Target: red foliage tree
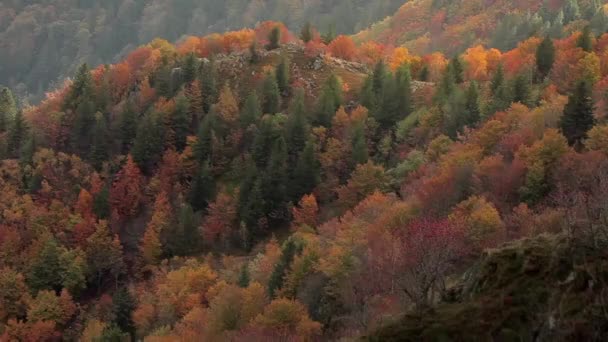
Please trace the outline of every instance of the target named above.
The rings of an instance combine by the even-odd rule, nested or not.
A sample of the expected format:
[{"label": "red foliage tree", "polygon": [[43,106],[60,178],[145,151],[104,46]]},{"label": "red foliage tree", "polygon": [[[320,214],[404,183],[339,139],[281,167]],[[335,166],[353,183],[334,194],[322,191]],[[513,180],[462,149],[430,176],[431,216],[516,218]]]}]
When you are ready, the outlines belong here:
[{"label": "red foliage tree", "polygon": [[137,212],[141,203],[143,195],[142,193],[144,180],[141,172],[129,154],[126,163],[122,169],[117,175],[110,192],[110,203],[114,211],[119,215],[118,219],[122,219],[134,216]]}]

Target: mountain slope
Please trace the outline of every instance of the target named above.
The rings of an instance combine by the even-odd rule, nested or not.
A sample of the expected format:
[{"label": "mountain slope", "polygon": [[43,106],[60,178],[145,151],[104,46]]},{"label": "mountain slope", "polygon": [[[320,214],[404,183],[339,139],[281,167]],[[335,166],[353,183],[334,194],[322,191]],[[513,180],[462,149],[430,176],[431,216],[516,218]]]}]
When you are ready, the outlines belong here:
[{"label": "mountain slope", "polygon": [[185,35],[200,35],[255,26],[259,21],[274,20],[285,22],[292,30],[298,30],[309,20],[324,31],[333,26],[338,33],[353,33],[388,15],[402,4],[402,0],[362,1],[341,0],[325,1],[278,0],[251,1],[189,0],[153,1],[131,0],[109,1],[79,1],[71,0],[41,1],[10,0],[0,2],[0,79],[3,85],[14,89],[20,98],[33,94],[32,100],[39,100],[44,91],[76,72],[78,65],[84,62],[94,65],[116,62],[136,47],[158,37],[174,41]]},{"label": "mountain slope", "polygon": [[462,51],[468,47],[480,44],[506,51],[515,48],[517,43],[534,35],[549,35],[556,38],[566,35],[572,30],[578,29],[590,22],[597,33],[604,33],[608,27],[608,22],[605,9],[600,1],[592,0],[558,0],[554,1],[536,0],[507,1],[501,0],[486,1],[482,0],[458,0],[454,1],[416,0],[405,3],[393,16],[357,34],[356,38],[361,41],[372,40],[388,44],[402,45],[419,54],[441,51],[451,54]]}]

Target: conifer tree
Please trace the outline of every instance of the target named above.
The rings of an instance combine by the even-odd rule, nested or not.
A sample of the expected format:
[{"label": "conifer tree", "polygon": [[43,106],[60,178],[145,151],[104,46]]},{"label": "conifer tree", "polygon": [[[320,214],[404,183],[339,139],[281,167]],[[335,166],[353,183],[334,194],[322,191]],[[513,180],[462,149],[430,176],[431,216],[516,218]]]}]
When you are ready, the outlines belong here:
[{"label": "conifer tree", "polygon": [[198,216],[188,204],[182,204],[178,212],[176,223],[169,226],[172,227],[164,232],[164,245],[166,246],[168,254],[174,256],[185,256],[192,255],[198,252],[200,249],[202,238],[199,229],[199,220]]},{"label": "conifer tree", "polygon": [[281,100],[279,92],[279,88],[275,78],[272,74],[268,74],[264,80],[263,89],[263,112],[266,114],[275,114],[280,112]]},{"label": "conifer tree", "polygon": [[337,110],[342,103],[342,90],[340,82],[336,75],[332,74],[325,83],[322,89],[318,104],[316,124],[329,127]]},{"label": "conifer tree", "polygon": [[250,44],[249,48],[250,56],[250,63],[253,64],[257,64],[261,59],[260,53],[258,51],[258,44],[257,40],[255,40]]},{"label": "conifer tree", "polygon": [[593,113],[594,106],[592,96],[592,88],[588,81],[583,80],[579,82],[574,91],[569,97],[568,103],[566,104],[560,125],[563,133],[567,139],[569,144],[579,147],[582,142],[586,137],[588,131],[592,128],[595,123],[595,119]]},{"label": "conifer tree", "polygon": [[198,65],[198,61],[194,53],[192,52],[187,55],[183,64],[182,71],[182,78],[183,82],[187,85],[191,84],[197,77]]},{"label": "conifer tree", "polygon": [[265,204],[264,214],[268,218],[270,227],[275,227],[287,221],[288,210],[287,207],[288,202],[287,193],[288,180],[287,163],[287,152],[284,138],[280,135],[274,142],[271,152],[269,161],[265,171],[261,176],[262,184],[262,193]]},{"label": "conifer tree", "polygon": [[239,277],[237,283],[239,287],[243,288],[247,288],[248,287],[250,283],[250,279],[249,266],[247,262],[242,265],[239,275]]},{"label": "conifer tree", "polygon": [[281,255],[270,277],[268,284],[268,294],[270,298],[274,298],[276,294],[283,286],[285,276],[287,273],[294,258],[299,252],[300,248],[296,244],[293,239],[289,239],[284,245],[282,249]]},{"label": "conifer tree", "polygon": [[590,52],[593,50],[592,35],[591,29],[589,25],[585,26],[577,42],[577,46],[581,48],[582,50],[586,52]]},{"label": "conifer tree", "polygon": [[183,96],[177,97],[174,111],[171,117],[171,128],[174,134],[175,146],[176,150],[180,152],[186,147],[187,140],[190,130],[191,119],[188,114],[188,100]]},{"label": "conifer tree", "polygon": [[109,155],[108,132],[106,122],[106,120],[101,113],[98,112],[95,117],[96,121],[93,131],[92,143],[90,153],[90,159],[93,166],[98,170],[100,169],[103,163],[107,159]]},{"label": "conifer tree", "polygon": [[552,68],[555,61],[555,47],[552,39],[547,35],[539,45],[536,52],[536,63],[539,81],[544,80],[549,74]]},{"label": "conifer tree", "polygon": [[286,123],[285,128],[287,147],[290,163],[290,164],[295,163],[300,152],[304,149],[308,136],[308,131],[304,98],[304,94],[302,90],[299,90],[294,98],[290,107],[290,114]]},{"label": "conifer tree", "polygon": [[195,211],[203,211],[207,209],[210,200],[212,200],[215,193],[215,181],[211,172],[210,163],[207,161],[200,166],[198,171],[193,180],[189,195],[189,203]]},{"label": "conifer tree", "polygon": [[267,49],[270,50],[274,50],[280,48],[281,31],[279,26],[275,26],[270,32],[268,38],[269,44],[268,42]]},{"label": "conifer tree", "polygon": [[31,265],[27,277],[27,281],[29,288],[36,292],[42,290],[49,289],[60,290],[62,283],[62,266],[60,260],[60,248],[56,240],[51,237],[47,237],[43,243],[40,251]]},{"label": "conifer tree", "polygon": [[240,113],[240,123],[242,128],[246,128],[256,123],[260,119],[262,112],[259,99],[256,92],[252,91],[248,96],[245,101],[243,108]]},{"label": "conifer tree", "polygon": [[106,219],[110,216],[109,192],[108,186],[104,186],[99,193],[94,196],[93,203],[93,211],[96,217],[101,220]]},{"label": "conifer tree", "polygon": [[310,137],[306,144],[304,149],[300,154],[296,166],[293,172],[293,178],[290,184],[291,201],[295,203],[303,196],[312,192],[319,182],[319,164],[315,154],[315,141]]},{"label": "conifer tree", "polygon": [[413,110],[413,98],[411,80],[411,76],[410,69],[408,65],[402,65],[397,71],[395,76],[396,82],[396,87],[397,97],[399,100],[399,116],[397,119],[397,121],[402,119],[410,115]]},{"label": "conifer tree", "polygon": [[465,81],[464,80],[464,69],[459,57],[455,56],[450,62],[448,66],[448,70],[452,73],[453,77],[454,80],[456,84],[460,84]]},{"label": "conifer tree", "polygon": [[217,74],[217,70],[215,61],[213,58],[208,62],[204,63],[201,68],[201,75],[200,79],[201,85],[201,91],[203,98],[203,109],[205,113],[208,113],[212,105],[217,102],[218,95]]},{"label": "conifer tree", "polygon": [[313,31],[311,23],[307,21],[302,28],[300,34],[300,38],[305,44],[309,42],[313,39]]},{"label": "conifer tree", "polygon": [[275,74],[277,80],[277,84],[281,93],[284,94],[288,93],[290,84],[290,77],[289,62],[286,57],[282,57],[281,61],[276,68]]},{"label": "conifer tree", "polygon": [[135,300],[129,291],[127,287],[119,287],[112,297],[113,311],[114,321],[112,322],[123,331],[133,335],[135,329],[134,324],[132,318],[132,312],[136,309],[136,304]]},{"label": "conifer tree", "polygon": [[128,101],[124,109],[121,114],[120,123],[120,138],[122,145],[122,152],[126,154],[129,150],[135,138],[137,131],[137,116],[133,108],[133,105],[131,101]]},{"label": "conifer tree", "polygon": [[479,99],[479,87],[477,82],[473,81],[469,86],[466,92],[465,97],[465,116],[463,121],[464,125],[471,127],[478,123],[481,117],[481,113]]},{"label": "conifer tree", "polygon": [[9,128],[9,124],[13,119],[17,113],[17,107],[12,93],[9,88],[3,87],[0,91],[0,133],[4,132]]},{"label": "conifer tree", "polygon": [[280,137],[280,132],[271,117],[267,116],[262,119],[259,124],[258,130],[255,135],[251,151],[251,154],[257,168],[261,170],[265,168],[270,158],[269,153],[272,149],[276,140]]},{"label": "conifer tree", "polygon": [[492,78],[490,87],[493,95],[495,95],[497,91],[505,82],[504,68],[502,64],[503,63],[499,64],[497,69]]},{"label": "conifer tree", "polygon": [[367,143],[364,130],[363,125],[360,124],[355,127],[353,134],[352,143],[352,158],[354,166],[367,163],[369,157],[368,154]]},{"label": "conifer tree", "polygon": [[202,163],[212,158],[213,144],[213,138],[214,132],[213,128],[214,124],[214,113],[209,113],[203,120],[200,126],[197,134],[197,138],[196,142],[193,147],[193,153],[196,160],[200,163]]},{"label": "conifer tree", "polygon": [[8,131],[7,144],[7,148],[8,152],[11,157],[18,157],[27,132],[27,125],[23,116],[23,112],[18,110],[11,123]]},{"label": "conifer tree", "polygon": [[513,97],[512,101],[521,103],[527,106],[531,106],[531,86],[529,78],[526,73],[519,73],[515,78],[513,82]]},{"label": "conifer tree", "polygon": [[146,172],[149,172],[159,159],[163,151],[163,142],[164,132],[162,120],[160,113],[149,113],[143,118],[138,127],[136,137],[133,145],[132,152],[133,159],[142,170]]}]

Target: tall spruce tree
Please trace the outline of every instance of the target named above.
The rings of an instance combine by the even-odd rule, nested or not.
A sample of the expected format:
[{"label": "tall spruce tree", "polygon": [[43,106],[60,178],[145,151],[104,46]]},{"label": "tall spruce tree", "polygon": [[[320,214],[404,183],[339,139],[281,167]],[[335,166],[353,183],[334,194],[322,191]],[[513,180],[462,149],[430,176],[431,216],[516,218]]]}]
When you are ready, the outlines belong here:
[{"label": "tall spruce tree", "polygon": [[7,142],[7,149],[10,156],[17,158],[20,154],[21,148],[27,133],[28,127],[21,110],[18,110],[11,123],[8,131]]},{"label": "tall spruce tree", "polygon": [[275,114],[280,112],[281,100],[279,89],[276,79],[270,72],[266,77],[264,81],[263,88],[263,112],[266,114]]},{"label": "tall spruce tree", "polygon": [[9,128],[9,124],[17,113],[17,107],[12,93],[9,88],[3,87],[0,91],[0,133],[5,132]]},{"label": "tall spruce tree", "polygon": [[205,113],[208,113],[212,105],[216,103],[219,95],[218,89],[217,78],[217,69],[215,60],[212,56],[211,60],[203,64],[201,68],[200,67],[201,73],[200,79],[201,85],[201,91],[203,98],[203,109]]},{"label": "tall spruce tree", "polygon": [[267,49],[270,50],[274,50],[279,48],[280,46],[281,35],[281,31],[279,26],[274,26],[271,30],[268,37],[269,44],[268,42]]},{"label": "tall spruce tree", "polygon": [[171,116],[171,120],[170,125],[173,132],[174,137],[175,141],[174,142],[176,150],[180,152],[186,147],[187,142],[187,138],[190,132],[190,126],[192,121],[189,115],[188,106],[189,108],[188,101],[185,96],[178,96],[175,102],[175,108]]},{"label": "tall spruce tree", "polygon": [[315,154],[315,143],[313,138],[310,138],[306,143],[304,150],[300,154],[295,168],[293,171],[293,177],[289,188],[292,202],[296,202],[303,196],[312,192],[319,182],[319,164]]},{"label": "tall spruce tree", "polygon": [[579,82],[574,91],[569,97],[568,103],[566,104],[560,124],[562,132],[567,139],[569,144],[579,147],[587,135],[587,132],[592,128],[595,123],[595,119],[593,114],[594,106],[592,96],[592,88],[590,84],[586,79]]},{"label": "tall spruce tree", "polygon": [[300,34],[300,39],[305,43],[306,43],[310,42],[313,38],[313,29],[311,23],[307,21],[302,28]]},{"label": "tall spruce tree", "polygon": [[554,64],[555,60],[555,56],[556,50],[552,39],[547,35],[539,45],[536,52],[536,64],[537,68],[538,80],[541,81],[545,79],[549,74]]},{"label": "tall spruce tree", "polygon": [[109,150],[108,131],[105,117],[100,113],[98,112],[95,117],[96,121],[93,131],[92,143],[89,157],[93,166],[98,170],[100,170],[103,163],[108,158],[109,154]]},{"label": "tall spruce tree", "polygon": [[591,29],[589,25],[585,26],[577,42],[577,46],[581,48],[583,51],[587,52],[591,52],[593,49],[592,34]]},{"label": "tall spruce tree", "polygon": [[241,111],[239,120],[242,128],[246,128],[256,123],[260,118],[262,114],[262,111],[259,98],[256,92],[252,91],[248,96],[245,101],[244,105]]},{"label": "tall spruce tree", "polygon": [[163,151],[164,131],[161,113],[148,113],[141,121],[138,127],[136,136],[131,153],[132,153],[133,159],[142,170],[149,173],[159,160]]},{"label": "tall spruce tree", "polygon": [[296,162],[298,154],[304,149],[308,136],[308,125],[306,117],[306,110],[304,100],[304,91],[299,90],[293,100],[290,107],[290,113],[285,126],[285,135],[290,164],[291,165]]},{"label": "tall spruce tree", "polygon": [[340,81],[335,74],[332,74],[326,81],[322,89],[318,104],[317,114],[315,122],[316,124],[327,127],[331,126],[334,115],[342,103],[342,89]]},{"label": "tall spruce tree", "polygon": [[480,102],[479,97],[479,87],[476,81],[472,81],[469,86],[466,92],[465,97],[465,114],[463,122],[466,126],[472,127],[478,123],[481,118]]},{"label": "tall spruce tree", "polygon": [[290,77],[289,62],[286,57],[282,57],[281,62],[277,65],[275,73],[277,82],[279,89],[282,94],[288,94],[289,90],[290,82]]}]

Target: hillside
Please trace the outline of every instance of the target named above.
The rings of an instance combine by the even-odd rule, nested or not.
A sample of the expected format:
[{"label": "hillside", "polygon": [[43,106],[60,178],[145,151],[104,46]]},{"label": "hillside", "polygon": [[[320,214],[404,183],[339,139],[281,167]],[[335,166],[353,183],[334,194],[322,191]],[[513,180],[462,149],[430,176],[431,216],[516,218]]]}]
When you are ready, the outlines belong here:
[{"label": "hillside", "polygon": [[412,313],[366,337],[367,341],[437,341],[441,340],[458,341],[484,340],[555,341],[602,341],[608,332],[605,297],[607,277],[604,270],[606,266],[605,239],[600,246],[588,246],[584,240],[573,246],[563,235],[542,235],[534,238],[512,242],[498,249],[489,250],[480,259],[451,290],[451,297],[435,308],[420,312]]},{"label": "hillside", "polygon": [[253,1],[183,0],[159,1],[126,0],[114,1],[77,1],[73,0],[41,1],[10,0],[0,2],[0,84],[14,89],[19,98],[35,103],[42,99],[44,92],[60,84],[64,78],[74,74],[81,63],[93,65],[117,62],[136,47],[159,37],[174,42],[187,35],[203,35],[248,27],[253,28],[257,23],[267,20],[281,21],[294,31],[298,30],[309,20],[326,34],[330,29],[337,33],[354,33],[383,18],[398,8],[404,0],[360,1],[341,0],[325,1],[276,0]]},{"label": "hillside", "polygon": [[250,29],[185,38],[176,45],[159,38],[138,47],[114,64],[79,67],[72,80],[63,83],[38,105],[19,109],[9,88],[0,89],[0,335],[2,341],[84,340],[209,341],[305,341],[368,338],[406,340],[421,331],[432,339],[450,334],[458,338],[521,337],[555,333],[538,328],[554,310],[557,339],[581,332],[580,325],[602,333],[606,299],[601,274],[591,268],[603,266],[608,217],[608,33],[597,35],[588,27],[557,39],[529,37],[507,52],[476,45],[451,58],[441,53],[415,55],[407,49],[370,41],[359,44],[342,34],[326,44],[312,27],[299,38],[279,22],[263,22]]},{"label": "hillside", "polygon": [[515,48],[518,42],[531,37],[549,35],[554,38],[564,37],[590,23],[595,33],[604,33],[608,27],[607,10],[602,2],[594,0],[558,0],[554,1],[536,0],[511,1],[458,0],[454,1],[416,0],[406,3],[392,16],[357,34],[356,39],[360,41],[372,40],[383,43],[406,47],[417,54],[423,54],[440,51],[450,54],[460,53],[467,48],[480,44],[505,51]]}]

